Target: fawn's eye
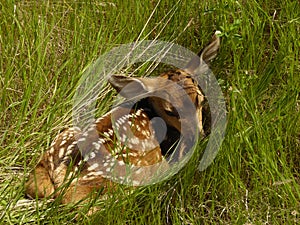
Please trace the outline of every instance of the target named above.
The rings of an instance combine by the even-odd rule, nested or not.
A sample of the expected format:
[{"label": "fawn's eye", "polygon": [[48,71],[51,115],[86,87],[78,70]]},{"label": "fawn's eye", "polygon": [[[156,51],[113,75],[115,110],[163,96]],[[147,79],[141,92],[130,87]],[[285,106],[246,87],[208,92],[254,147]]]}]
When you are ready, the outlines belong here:
[{"label": "fawn's eye", "polygon": [[176,117],[179,118],[179,114],[178,114],[177,110],[173,109],[175,110],[169,111],[171,110],[164,110],[167,115],[172,117]]}]

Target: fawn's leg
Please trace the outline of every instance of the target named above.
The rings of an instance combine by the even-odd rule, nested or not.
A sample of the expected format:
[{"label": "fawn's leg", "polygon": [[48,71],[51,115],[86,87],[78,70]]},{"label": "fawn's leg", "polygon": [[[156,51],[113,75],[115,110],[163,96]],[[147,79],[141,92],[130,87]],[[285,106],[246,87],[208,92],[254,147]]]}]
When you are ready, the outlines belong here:
[{"label": "fawn's leg", "polygon": [[43,159],[42,159],[31,174],[30,173],[29,179],[26,183],[25,185],[25,189],[26,195],[32,198],[39,197],[37,198],[42,198],[49,197],[54,191],[54,186],[52,181],[49,175],[49,169],[47,165]]},{"label": "fawn's leg", "polygon": [[63,194],[62,202],[65,204],[70,203],[75,203],[82,200],[85,200],[87,197],[94,198],[98,195],[102,195],[108,191],[114,189],[115,185],[113,182],[102,177],[96,177],[92,180],[87,180],[89,181],[83,180],[81,176],[80,178],[74,180]]},{"label": "fawn's leg", "polygon": [[[80,135],[80,129],[76,128],[68,128],[58,135],[51,145],[49,150],[45,152],[40,161],[32,173],[30,174],[28,182],[25,185],[25,190],[27,195],[32,198],[38,197],[39,198],[43,198],[48,197],[55,191],[57,187],[61,185],[65,178],[67,170],[67,165],[64,164],[63,161],[65,157],[69,146],[73,144],[75,146],[73,143],[76,139],[76,135]],[[75,159],[79,158],[78,154],[75,154]],[[68,154],[72,156],[72,151]],[[73,157],[71,156],[66,160]]]}]

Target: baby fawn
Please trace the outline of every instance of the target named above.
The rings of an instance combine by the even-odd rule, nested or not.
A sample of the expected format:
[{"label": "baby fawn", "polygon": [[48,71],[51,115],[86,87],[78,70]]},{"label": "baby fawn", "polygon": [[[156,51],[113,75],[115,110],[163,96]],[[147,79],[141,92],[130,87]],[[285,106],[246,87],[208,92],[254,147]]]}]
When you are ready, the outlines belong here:
[{"label": "baby fawn", "polygon": [[[88,127],[84,131],[77,127],[67,128],[55,138],[49,149],[42,156],[39,162],[30,175],[26,187],[26,194],[32,198],[58,197],[60,194],[63,203],[76,202],[86,198],[90,194],[95,193],[100,190],[104,192],[115,185],[113,172],[115,171],[121,181],[126,179],[126,169],[128,165],[139,168],[132,173],[131,180],[133,186],[141,185],[146,178],[156,171],[168,170],[169,162],[165,158],[173,147],[178,141],[183,126],[195,126],[195,120],[199,135],[203,134],[202,108],[205,98],[196,80],[193,76],[194,71],[199,68],[205,71],[209,62],[215,57],[220,44],[220,40],[215,33],[209,45],[199,52],[199,57],[192,59],[184,69],[172,70],[153,78],[136,78],[119,75],[114,75],[109,78],[109,82],[114,89],[124,97],[128,99],[151,92],[155,92],[159,94],[154,96],[149,95],[139,100],[131,107],[126,104],[121,104],[101,117],[96,119],[94,123]],[[165,132],[162,139],[158,139],[160,128],[155,126],[152,119],[159,117],[165,122]],[[195,109],[187,118],[180,118],[180,108],[185,108],[189,100]],[[188,100],[179,96],[178,86],[184,90]],[[177,153],[178,158],[182,157],[184,151]],[[166,98],[156,97],[162,95]],[[144,167],[152,169],[140,169]]]}]

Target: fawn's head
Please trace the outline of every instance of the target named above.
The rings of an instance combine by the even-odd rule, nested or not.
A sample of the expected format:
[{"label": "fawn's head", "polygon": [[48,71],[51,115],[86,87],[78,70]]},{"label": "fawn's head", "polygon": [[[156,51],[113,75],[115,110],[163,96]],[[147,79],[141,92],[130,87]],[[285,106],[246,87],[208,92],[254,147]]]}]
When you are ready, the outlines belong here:
[{"label": "fawn's head", "polygon": [[[187,111],[192,104],[195,110],[197,125],[199,132],[203,135],[202,118],[202,106],[205,98],[194,76],[197,75],[205,73],[208,69],[207,65],[217,54],[220,45],[220,41],[217,31],[213,36],[211,42],[203,49],[198,53],[199,57],[195,57],[189,61],[184,69],[172,70],[162,74],[158,77],[152,78],[136,78],[119,75],[114,75],[110,77],[109,82],[121,95],[127,99],[131,99],[147,97],[149,103],[157,114],[159,116],[165,121],[167,125],[174,128],[179,132],[181,132],[181,127],[184,121],[192,118],[192,107],[190,113]],[[180,110],[184,108],[187,112],[185,116],[180,116]]]}]

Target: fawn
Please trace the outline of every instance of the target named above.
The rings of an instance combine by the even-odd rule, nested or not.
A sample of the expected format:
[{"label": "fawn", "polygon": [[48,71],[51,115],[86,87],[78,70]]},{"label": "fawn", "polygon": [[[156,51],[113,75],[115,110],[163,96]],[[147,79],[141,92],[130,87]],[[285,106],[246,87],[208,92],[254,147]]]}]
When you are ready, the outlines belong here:
[{"label": "fawn", "polygon": [[[161,171],[168,169],[169,162],[164,158],[179,139],[182,126],[189,126],[189,118],[196,118],[199,135],[203,133],[202,116],[202,108],[205,97],[192,74],[196,68],[203,67],[215,57],[220,45],[220,41],[216,31],[211,41],[199,54],[200,59],[192,59],[187,65],[185,69],[177,69],[166,72],[155,78],[136,78],[117,75],[110,76],[109,82],[114,89],[127,99],[134,98],[137,94],[146,93],[152,90],[158,90],[168,97],[169,101],[153,96],[147,96],[136,103],[131,109],[125,105],[121,105],[113,109],[98,119],[84,131],[76,127],[66,129],[56,137],[49,149],[42,156],[39,162],[30,175],[25,187],[27,196],[34,198],[43,198],[48,197],[55,198],[61,194],[63,203],[77,202],[100,190],[104,192],[115,184],[111,174],[113,170],[117,172],[119,177],[125,179],[127,165],[132,165],[139,168],[151,166],[152,170],[137,170],[132,177],[132,186],[137,186],[152,172],[160,167]],[[177,91],[175,86],[169,84],[178,84],[184,91],[195,108],[194,115],[190,115],[184,123],[179,116],[178,107],[185,107],[186,101],[176,95]],[[167,129],[163,140],[158,140],[155,133],[159,131],[150,120],[155,117],[164,119]],[[182,157],[180,152],[178,158]],[[130,131],[128,136],[126,132]]]}]

